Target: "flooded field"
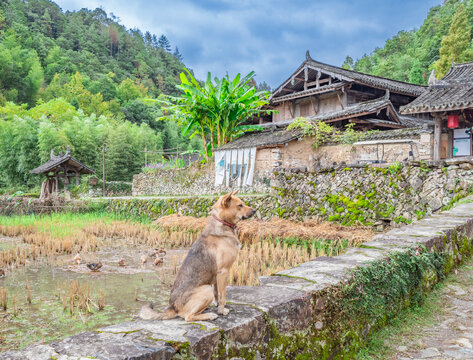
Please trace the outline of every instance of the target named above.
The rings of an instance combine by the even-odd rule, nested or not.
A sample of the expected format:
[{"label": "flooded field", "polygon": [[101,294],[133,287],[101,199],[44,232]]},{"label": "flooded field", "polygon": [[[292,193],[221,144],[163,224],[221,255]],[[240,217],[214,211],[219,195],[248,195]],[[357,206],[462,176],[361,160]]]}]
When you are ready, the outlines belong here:
[{"label": "flooded field", "polygon": [[[46,216],[0,217],[0,351],[21,348],[34,343],[47,342],[81,332],[132,319],[146,300],[158,306],[166,305],[174,278],[190,246],[205,225],[206,219],[173,216],[162,218],[154,224],[126,221],[114,218],[107,214],[54,214]],[[257,285],[259,276],[268,275],[320,256],[331,256],[341,254],[348,246],[355,246],[371,238],[372,232],[365,228],[349,228],[313,221],[298,223],[277,219],[272,221],[250,220],[238,229],[242,248],[230,274],[229,283],[239,285]]]},{"label": "flooded field", "polygon": [[[180,263],[186,255],[187,250],[168,250],[163,263],[157,266],[148,261],[143,265],[140,258],[149,250],[142,246],[136,246],[131,249],[109,248],[93,253],[81,254],[81,265],[74,264],[72,255],[64,255],[57,258],[33,263],[27,266],[13,269],[0,279],[0,287],[6,291],[6,310],[0,298],[0,351],[22,347],[39,341],[44,342],[126,320],[131,320],[138,312],[144,301],[150,301],[158,305],[166,305],[175,274]],[[103,264],[99,271],[93,272],[85,264],[99,261]],[[0,244],[15,242],[16,239],[2,238]]]}]

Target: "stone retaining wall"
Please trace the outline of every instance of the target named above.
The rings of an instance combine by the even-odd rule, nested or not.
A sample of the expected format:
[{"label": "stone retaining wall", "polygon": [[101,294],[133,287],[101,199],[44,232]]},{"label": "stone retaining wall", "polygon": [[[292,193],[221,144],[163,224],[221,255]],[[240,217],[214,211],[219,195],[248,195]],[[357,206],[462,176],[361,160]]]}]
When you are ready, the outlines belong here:
[{"label": "stone retaining wall", "polygon": [[278,207],[275,211],[279,216],[302,219],[316,216],[345,224],[360,223],[369,225],[384,222],[400,222],[407,223],[438,211],[443,207],[447,207],[460,198],[466,196],[473,189],[473,163],[469,162],[452,160],[439,162],[416,162],[387,165],[330,168],[312,172],[285,170],[275,171],[272,183],[273,189],[277,193]]},{"label": "stone retaining wall", "polygon": [[[213,163],[203,167],[194,166],[182,169],[158,169],[150,172],[142,173],[133,176],[132,194],[135,196],[150,195],[163,195],[180,196],[184,195],[191,196],[207,194],[221,194],[232,190],[232,188],[228,188],[224,185],[217,187],[214,186],[214,176]],[[254,183],[252,187],[242,187],[240,192],[251,193],[269,193],[270,189],[271,171],[262,170],[255,172]]]},{"label": "stone retaining wall", "polygon": [[[271,195],[262,196],[259,200],[253,199],[251,204],[259,210],[258,217],[266,219],[275,216],[300,220],[316,217],[345,224],[385,225],[399,223],[407,223],[447,208],[473,191],[473,162],[462,160],[452,160],[439,162],[419,162],[343,167],[333,167],[311,172],[300,169],[286,169],[276,170],[271,176]],[[158,216],[174,213],[198,216],[206,216],[216,196],[205,198],[169,199],[153,199],[136,201],[126,200],[114,200],[109,203],[109,208],[113,210],[133,212],[139,215]]]},{"label": "stone retaining wall", "polygon": [[[107,200],[106,205],[108,210],[114,212],[130,216],[147,216],[151,218],[156,218],[167,215],[176,214],[200,217],[208,216],[213,204],[218,200],[218,196],[210,196],[208,197],[185,197],[150,199],[115,199]],[[268,195],[264,196],[254,196],[249,195],[240,197],[245,201],[245,203],[257,209],[256,218],[269,219],[274,216],[274,197]]]},{"label": "stone retaining wall", "polygon": [[40,214],[48,214],[56,212],[80,212],[89,210],[89,203],[85,201],[77,200],[66,202],[62,196],[47,200],[40,200],[35,198],[19,197],[21,196],[16,197],[0,196],[0,215],[8,215],[6,216],[15,215]]},{"label": "stone retaining wall", "polygon": [[353,358],[371,333],[382,326],[404,308],[417,302],[446,274],[472,254],[473,218],[473,203],[467,203],[445,212],[377,236],[361,248],[351,248],[343,255],[331,258],[321,257],[291,269],[261,279],[261,286],[249,287],[229,287],[227,293],[229,315],[210,322],[187,323],[178,319],[163,321],[131,321],[80,334],[45,345],[35,345],[20,351],[12,351],[0,354],[0,359],[16,360],[33,359],[76,359],[82,357],[105,360],[134,359],[340,359]]}]

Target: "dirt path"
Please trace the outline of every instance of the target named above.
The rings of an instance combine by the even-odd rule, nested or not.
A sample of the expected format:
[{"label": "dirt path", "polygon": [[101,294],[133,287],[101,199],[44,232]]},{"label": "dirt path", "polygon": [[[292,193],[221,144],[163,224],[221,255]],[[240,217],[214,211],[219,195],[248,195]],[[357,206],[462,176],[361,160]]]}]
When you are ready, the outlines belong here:
[{"label": "dirt path", "polygon": [[434,308],[433,323],[421,329],[420,334],[420,338],[407,344],[398,346],[396,350],[396,354],[394,358],[399,360],[414,359],[473,359],[473,261],[470,260],[466,266],[461,267],[457,274],[446,281]]}]

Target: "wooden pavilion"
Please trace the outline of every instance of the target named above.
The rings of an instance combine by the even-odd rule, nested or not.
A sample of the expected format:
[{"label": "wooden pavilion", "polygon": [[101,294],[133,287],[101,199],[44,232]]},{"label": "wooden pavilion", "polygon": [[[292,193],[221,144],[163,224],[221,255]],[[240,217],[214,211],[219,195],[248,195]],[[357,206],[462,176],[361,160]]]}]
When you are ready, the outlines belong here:
[{"label": "wooden pavilion", "polygon": [[54,149],[51,152],[50,158],[47,162],[29,172],[32,174],[44,174],[47,178],[42,185],[40,198],[43,199],[47,197],[54,192],[59,192],[59,178],[65,186],[72,183],[71,179],[75,178],[76,185],[79,185],[79,176],[85,174],[94,174],[95,171],[80,162],[70,155],[70,149],[68,146],[65,154],[61,153],[55,156]]},{"label": "wooden pavilion", "polygon": [[448,158],[473,155],[473,144],[471,130],[473,126],[473,62],[468,63],[458,64],[453,63],[451,68],[447,74],[441,79],[436,79],[434,70],[429,79],[429,87],[421,95],[411,102],[400,109],[401,114],[410,115],[429,114],[435,119],[433,153],[433,160],[439,160],[442,158]]}]

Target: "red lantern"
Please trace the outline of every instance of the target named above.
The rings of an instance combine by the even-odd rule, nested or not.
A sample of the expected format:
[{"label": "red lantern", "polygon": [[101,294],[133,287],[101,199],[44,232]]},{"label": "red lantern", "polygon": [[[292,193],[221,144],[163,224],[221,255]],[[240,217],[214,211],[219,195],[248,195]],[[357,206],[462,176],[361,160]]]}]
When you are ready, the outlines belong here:
[{"label": "red lantern", "polygon": [[459,126],[459,115],[449,115],[448,118],[448,125],[447,123],[448,128],[452,129],[460,127]]}]

